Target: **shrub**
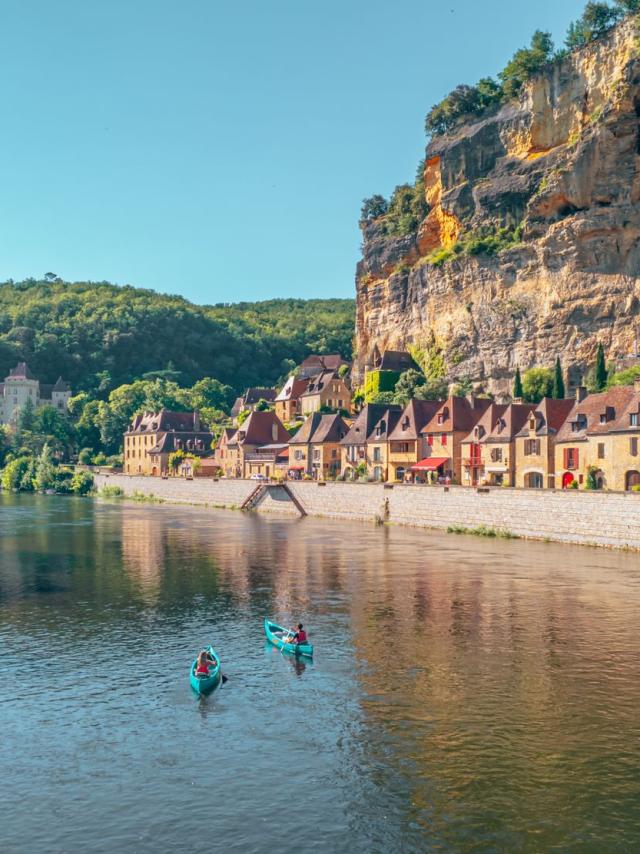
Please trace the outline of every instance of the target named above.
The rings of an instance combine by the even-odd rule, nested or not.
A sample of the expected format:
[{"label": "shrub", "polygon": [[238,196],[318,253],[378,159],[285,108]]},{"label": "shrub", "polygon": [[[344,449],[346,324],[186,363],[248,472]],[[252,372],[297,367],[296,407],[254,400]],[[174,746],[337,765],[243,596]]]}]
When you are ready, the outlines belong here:
[{"label": "shrub", "polygon": [[92,461],[93,455],[93,450],[90,448],[84,448],[79,451],[78,457],[78,462],[83,465],[90,465]]},{"label": "shrub", "polygon": [[379,218],[383,216],[387,213],[389,206],[388,202],[381,194],[377,194],[363,200],[360,217],[361,222],[368,222]]},{"label": "shrub", "polygon": [[107,456],[102,452],[98,452],[93,458],[93,464],[97,466],[102,466],[107,464]]},{"label": "shrub", "polygon": [[506,98],[516,98],[524,84],[539,73],[553,58],[553,41],[550,33],[538,30],[534,34],[531,41],[530,47],[518,50],[506,66],[499,74]]},{"label": "shrub", "polygon": [[522,385],[524,397],[527,402],[538,403],[545,397],[550,397],[553,391],[554,377],[554,371],[547,368],[532,368],[525,372],[522,381]]},{"label": "shrub", "polygon": [[1,483],[3,489],[16,491],[20,489],[22,480],[29,468],[31,461],[29,457],[22,456],[8,462],[5,466],[2,472]]},{"label": "shrub", "polygon": [[[94,478],[90,473],[81,471],[76,471],[73,476],[70,483],[70,488],[73,493],[79,495],[88,495],[94,488]],[[102,494],[104,494],[104,489],[118,490],[122,495],[122,490],[118,487],[103,487]]]},{"label": "shrub", "polygon": [[100,496],[106,498],[123,498],[125,494],[122,488],[118,486],[105,485],[100,489],[99,494]]},{"label": "shrub", "polygon": [[440,102],[432,107],[427,114],[425,121],[425,130],[428,136],[442,134],[452,129],[462,117],[480,115],[491,106],[501,103],[503,96],[503,89],[496,81],[489,77],[481,79],[476,86],[459,85]]}]

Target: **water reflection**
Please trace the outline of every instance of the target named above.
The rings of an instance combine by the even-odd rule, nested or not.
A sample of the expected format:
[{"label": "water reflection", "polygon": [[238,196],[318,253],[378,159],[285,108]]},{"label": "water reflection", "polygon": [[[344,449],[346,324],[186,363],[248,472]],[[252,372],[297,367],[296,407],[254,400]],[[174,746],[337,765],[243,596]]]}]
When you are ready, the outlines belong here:
[{"label": "water reflection", "polygon": [[[90,778],[101,799],[84,806],[107,850],[120,850],[136,838],[142,850],[152,850],[153,833],[136,825],[159,802],[173,819],[162,835],[168,846],[197,835],[196,813],[207,808],[210,788],[222,797],[217,839],[228,850],[259,850],[267,834],[271,844],[290,845],[292,831],[300,846],[330,851],[547,850],[552,848],[633,849],[640,841],[640,638],[640,579],[637,556],[541,544],[484,541],[422,532],[306,520],[302,522],[189,509],[2,496],[0,523],[0,674],[5,685],[18,685],[32,644],[46,644],[52,658],[44,680],[45,704],[14,690],[1,700],[9,736],[0,747],[13,816],[9,832],[16,840],[27,815],[18,801],[30,767],[42,779],[63,780],[40,789],[59,850],[77,848],[75,802]],[[220,652],[230,682],[201,700],[190,693],[186,674],[194,651],[211,640]],[[289,625],[302,618],[317,649],[314,663],[282,653],[264,642],[262,620],[267,614]],[[117,764],[122,785],[137,791],[124,808],[110,788],[111,768],[77,736],[88,727]],[[313,802],[296,807],[284,787],[263,786],[263,778],[278,778],[284,768],[295,767],[299,784],[314,792]],[[78,693],[78,666],[95,680],[90,703]],[[24,758],[15,748],[35,731],[34,754]],[[250,827],[241,818],[258,803],[263,816]],[[138,670],[142,659],[154,678],[141,683]],[[140,762],[146,763],[148,788],[139,787]],[[104,817],[105,798],[122,821]],[[70,821],[59,826],[60,798]],[[287,828],[277,817],[286,809]]]}]

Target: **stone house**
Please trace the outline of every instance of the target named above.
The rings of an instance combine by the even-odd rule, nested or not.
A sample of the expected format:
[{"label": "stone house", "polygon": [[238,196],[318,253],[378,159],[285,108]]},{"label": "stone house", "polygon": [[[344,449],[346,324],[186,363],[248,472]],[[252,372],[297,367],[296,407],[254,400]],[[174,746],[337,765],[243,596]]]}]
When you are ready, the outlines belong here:
[{"label": "stone house", "polygon": [[575,403],[558,434],[555,450],[556,488],[571,488],[576,481],[579,486],[586,486],[588,473],[592,470],[597,488],[619,491],[631,490],[633,486],[640,484],[640,382],[637,387],[631,386],[614,387],[604,392],[580,397]]},{"label": "stone house", "polygon": [[68,383],[60,377],[54,385],[43,384],[33,375],[26,362],[22,362],[13,368],[0,386],[0,423],[7,424],[15,424],[18,418],[19,412],[24,408],[29,400],[35,410],[47,405],[52,406],[61,413],[66,414],[68,410],[68,402],[71,396],[71,389]]},{"label": "stone house", "polygon": [[288,423],[294,420],[301,415],[300,400],[302,394],[307,390],[309,383],[309,379],[301,379],[292,375],[287,380],[285,384],[276,397],[274,403],[274,409],[277,416],[283,423]]},{"label": "stone house", "polygon": [[555,488],[555,445],[558,433],[574,405],[574,401],[570,399],[555,400],[545,397],[528,417],[524,425],[515,437],[515,486],[522,488]]},{"label": "stone house", "polygon": [[373,462],[368,453],[368,440],[375,428],[389,411],[401,411],[400,407],[391,407],[384,404],[366,404],[357,416],[346,435],[341,442],[341,466],[342,474],[348,479],[356,479],[358,468],[366,469],[367,473],[373,468]]},{"label": "stone house", "polygon": [[271,443],[257,448],[253,451],[247,452],[245,456],[245,478],[259,475],[268,478],[284,479],[288,475],[289,461],[289,446],[285,443]]},{"label": "stone house", "polygon": [[204,457],[210,452],[213,435],[208,431],[201,429],[199,412],[173,412],[162,410],[158,413],[147,413],[136,415],[124,435],[123,448],[123,472],[127,474],[159,476],[168,472],[168,457],[173,451],[182,450],[186,453]]},{"label": "stone house", "polygon": [[[256,462],[255,455],[259,448],[266,446],[288,446],[289,440],[289,434],[273,411],[257,411],[251,413],[240,427],[230,436],[221,441],[220,446],[224,453],[224,463],[221,467],[226,477],[239,478],[245,478],[250,476],[249,462]],[[264,462],[265,470],[260,472],[270,477],[273,472],[270,462]],[[269,465],[269,472],[265,471]]]},{"label": "stone house", "polygon": [[399,422],[402,416],[402,411],[398,405],[387,409],[374,425],[367,439],[367,474],[370,479],[376,481],[389,481],[390,470],[389,465],[389,436]]},{"label": "stone house", "polygon": [[327,371],[338,372],[341,367],[345,366],[349,367],[349,363],[339,354],[320,355],[312,354],[307,357],[298,367],[297,375],[298,379],[309,379]]},{"label": "stone house", "polygon": [[340,377],[336,371],[325,371],[310,380],[307,388],[300,397],[300,410],[302,415],[307,415],[319,411],[324,407],[334,410],[343,410],[349,414],[352,412],[351,391],[344,378]]},{"label": "stone house", "polygon": [[310,415],[289,442],[289,472],[296,477],[308,476],[318,480],[337,477],[341,470],[341,441],[348,434],[349,426],[339,414],[323,414],[315,412]]},{"label": "stone house", "polygon": [[442,401],[434,400],[413,400],[407,404],[394,428],[389,432],[388,455],[389,480],[402,481],[407,480],[420,482],[426,478],[430,464],[430,450],[425,437],[420,433],[442,405]]},{"label": "stone house", "polygon": [[492,404],[491,399],[471,397],[457,397],[453,396],[443,403],[422,430],[420,435],[425,438],[432,470],[440,477],[450,478],[452,482],[460,484],[462,480],[462,443],[487,410]]},{"label": "stone house", "polygon": [[481,483],[497,486],[515,486],[515,442],[516,436],[525,425],[530,415],[536,408],[536,404],[513,403],[509,405],[492,405],[474,428],[472,432],[463,443],[463,484],[474,485]]},{"label": "stone house", "polygon": [[246,390],[245,394],[236,399],[231,410],[231,415],[237,427],[237,419],[241,412],[248,411],[254,411],[259,402],[263,400],[270,404],[274,403],[277,393],[276,388],[269,388],[253,387]]}]

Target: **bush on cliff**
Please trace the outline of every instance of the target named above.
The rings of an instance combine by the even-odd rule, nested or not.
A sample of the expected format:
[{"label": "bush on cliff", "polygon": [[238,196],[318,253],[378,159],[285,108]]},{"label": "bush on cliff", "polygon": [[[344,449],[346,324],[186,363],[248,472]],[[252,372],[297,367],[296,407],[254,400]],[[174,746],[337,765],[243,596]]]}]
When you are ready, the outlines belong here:
[{"label": "bush on cliff", "polygon": [[498,75],[501,81],[506,98],[513,98],[517,96],[525,83],[534,77],[553,59],[554,49],[553,41],[550,33],[538,30],[534,34],[529,47],[518,50],[503,70]]},{"label": "bush on cliff", "polygon": [[384,216],[388,211],[389,204],[385,197],[379,194],[376,194],[371,197],[364,199],[362,205],[360,217],[360,222],[369,222]]},{"label": "bush on cliff", "polygon": [[620,9],[615,9],[603,2],[588,2],[581,17],[570,24],[565,41],[566,49],[571,50],[583,47],[607,33],[617,22],[621,15]]},{"label": "bush on cliff", "polygon": [[442,134],[452,129],[463,117],[478,116],[490,107],[503,102],[503,88],[492,78],[488,77],[480,80],[476,86],[471,86],[464,84],[458,86],[440,102],[432,107],[427,114],[425,121],[425,129],[427,136]]}]

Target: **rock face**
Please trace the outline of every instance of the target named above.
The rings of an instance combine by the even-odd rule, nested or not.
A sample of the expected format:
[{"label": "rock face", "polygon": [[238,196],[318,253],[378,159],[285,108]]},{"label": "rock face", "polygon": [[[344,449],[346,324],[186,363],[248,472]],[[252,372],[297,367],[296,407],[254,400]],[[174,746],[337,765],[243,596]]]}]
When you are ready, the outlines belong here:
[{"label": "rock face", "polygon": [[[432,140],[426,151],[425,188],[429,211],[416,233],[400,238],[385,238],[382,220],[363,224],[364,252],[357,269],[356,372],[361,375],[374,349],[435,348],[444,355],[450,380],[468,377],[497,394],[509,392],[515,367],[551,366],[559,355],[572,383],[578,383],[594,360],[597,343],[602,341],[609,359],[620,359],[634,354],[640,329],[640,42],[635,21],[626,19],[607,37],[557,63],[527,85],[519,100]],[[501,228],[518,228],[518,243],[494,255],[444,253],[468,236]]]}]

